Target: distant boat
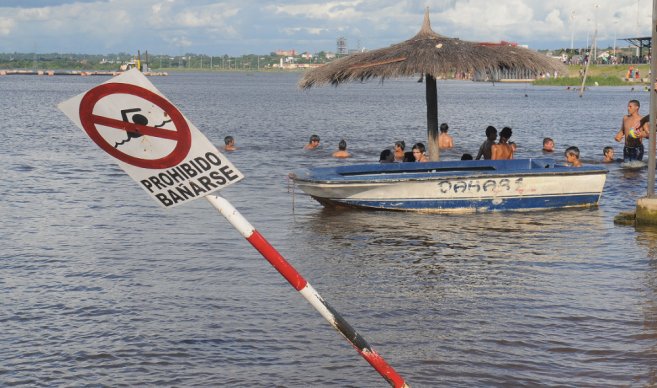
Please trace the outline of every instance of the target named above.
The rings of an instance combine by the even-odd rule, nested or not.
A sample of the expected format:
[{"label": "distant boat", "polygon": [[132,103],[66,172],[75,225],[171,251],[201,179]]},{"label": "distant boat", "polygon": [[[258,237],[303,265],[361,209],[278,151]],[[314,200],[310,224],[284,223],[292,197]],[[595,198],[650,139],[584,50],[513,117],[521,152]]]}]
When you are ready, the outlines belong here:
[{"label": "distant boat", "polygon": [[538,158],[536,159],[449,161],[419,163],[389,163],[310,168],[295,171],[289,175],[299,188],[326,207],[340,206],[387,210],[433,212],[437,213],[552,209],[574,207],[596,206],[600,199],[608,171],[602,167],[593,166],[571,167],[556,164],[552,158]]}]

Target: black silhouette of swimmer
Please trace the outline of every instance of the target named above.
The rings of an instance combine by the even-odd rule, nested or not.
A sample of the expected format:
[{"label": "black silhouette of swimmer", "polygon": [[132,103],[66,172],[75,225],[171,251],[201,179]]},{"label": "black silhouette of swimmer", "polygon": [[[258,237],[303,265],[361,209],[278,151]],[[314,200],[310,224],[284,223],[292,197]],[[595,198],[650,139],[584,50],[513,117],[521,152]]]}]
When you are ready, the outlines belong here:
[{"label": "black silhouette of swimmer", "polygon": [[[141,133],[132,131],[126,131],[128,137],[124,140],[120,142],[116,142],[114,147],[118,149],[118,146],[130,141],[131,139],[136,138],[143,136]],[[148,125],[148,119],[144,115],[138,114],[134,114],[132,117],[132,122],[135,124],[144,126]],[[126,109],[121,111],[123,121],[129,123],[130,121],[127,115],[129,113],[138,112],[142,110],[139,108],[135,108],[133,109]],[[163,127],[166,123],[173,121],[170,119],[169,120],[165,120],[160,124],[153,127],[157,128]],[[165,112],[165,117],[169,117],[168,116]]]},{"label": "black silhouette of swimmer", "polygon": [[[131,139],[136,138],[144,136],[138,132],[126,131],[128,137],[124,140],[120,142],[116,142],[114,147],[118,149],[118,146],[130,141]],[[140,125],[148,125],[148,119],[144,116],[140,114],[134,114],[132,117],[132,123]],[[135,108],[133,109],[126,109],[121,111],[123,121],[129,123],[130,121],[127,115],[129,113],[142,111],[140,108]]]}]

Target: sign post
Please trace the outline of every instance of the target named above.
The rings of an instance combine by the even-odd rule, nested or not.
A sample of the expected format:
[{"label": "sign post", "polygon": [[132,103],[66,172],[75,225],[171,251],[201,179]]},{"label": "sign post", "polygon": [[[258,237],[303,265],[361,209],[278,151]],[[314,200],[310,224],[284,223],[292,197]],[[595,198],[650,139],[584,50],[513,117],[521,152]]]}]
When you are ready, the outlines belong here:
[{"label": "sign post", "polygon": [[102,149],[113,158],[157,202],[166,208],[174,207],[204,196],[257,251],[338,331],[353,345],[361,356],[393,387],[407,387],[405,381],[319,294],[251,224],[225,198],[211,193],[243,179],[243,175],[210,143],[206,137],[137,70],[133,69],[105,83],[62,103],[58,107]]}]

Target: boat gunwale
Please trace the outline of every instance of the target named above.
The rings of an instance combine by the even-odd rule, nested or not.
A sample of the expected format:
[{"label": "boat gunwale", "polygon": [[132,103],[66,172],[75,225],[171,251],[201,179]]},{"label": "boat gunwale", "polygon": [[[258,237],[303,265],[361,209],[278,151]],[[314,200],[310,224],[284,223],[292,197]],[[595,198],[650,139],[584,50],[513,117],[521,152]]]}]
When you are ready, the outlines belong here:
[{"label": "boat gunwale", "polygon": [[[500,173],[499,170],[494,170],[489,173],[478,171],[480,174],[467,174],[425,173],[427,172],[413,173],[397,173],[397,172],[386,174],[395,176],[388,177],[357,179],[350,179],[353,175],[346,177],[338,174],[326,175],[321,178],[305,177],[300,177],[296,175],[291,175],[291,177],[297,184],[342,184],[349,185],[353,184],[376,183],[413,182],[417,182],[448,179],[451,180],[476,179],[490,179],[492,175],[497,178],[547,176],[551,177],[560,176],[604,175],[609,173],[608,169],[591,167],[584,169],[580,168],[557,171],[545,171],[537,172],[529,169],[525,170],[517,170],[512,172]],[[425,176],[411,176],[410,174],[415,175],[423,174]],[[400,176],[403,174],[409,174],[405,176]]]},{"label": "boat gunwale", "polygon": [[[372,163],[325,167],[313,167],[297,170],[289,175],[291,179],[298,183],[333,184],[341,183],[345,184],[384,183],[453,179],[484,179],[493,176],[497,178],[543,176],[605,175],[610,172],[605,168],[600,166],[592,166],[572,167],[555,163],[554,159],[548,158],[530,158],[524,159],[493,161],[488,160],[466,161],[444,161],[424,163],[378,164]],[[513,167],[517,165],[525,168],[510,168],[509,163]]]}]

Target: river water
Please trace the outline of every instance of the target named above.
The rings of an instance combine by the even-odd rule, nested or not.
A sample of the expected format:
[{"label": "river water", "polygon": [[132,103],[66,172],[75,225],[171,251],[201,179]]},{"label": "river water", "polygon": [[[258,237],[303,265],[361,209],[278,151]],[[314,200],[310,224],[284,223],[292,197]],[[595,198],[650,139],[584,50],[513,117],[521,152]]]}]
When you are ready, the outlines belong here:
[{"label": "river water", "polygon": [[[176,73],[150,80],[217,146],[226,134],[234,135],[239,149],[228,156],[247,178],[221,192],[309,281],[412,386],[592,386],[657,386],[657,231],[613,225],[614,215],[631,209],[646,190],[646,170],[628,171],[612,164],[599,208],[542,212],[446,215],[325,209],[299,191],[292,195],[286,173],[303,166],[376,161],[380,151],[402,138],[408,144],[425,139],[424,85],[411,78],[299,91],[295,86],[300,74]],[[161,208],[55,107],[60,102],[107,80],[99,77],[68,77],[0,76],[0,104],[2,111],[0,235],[0,385],[61,386],[99,386],[375,387],[387,384],[204,199],[168,211]],[[578,145],[585,163],[598,163],[605,145],[614,145],[618,156],[623,150],[613,139],[629,99],[638,98],[647,114],[649,93],[628,88],[592,88],[581,97],[563,88],[439,81],[439,116],[449,124],[457,147],[442,157],[456,160],[464,152],[476,153],[487,125],[513,127],[519,157],[540,156],[542,137],[554,137],[558,160],[567,146]],[[354,158],[338,162],[329,156],[344,137]],[[312,132],[321,136],[323,148],[311,153],[300,151]]]}]

